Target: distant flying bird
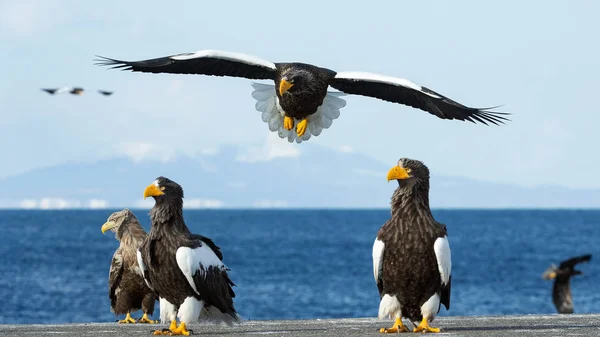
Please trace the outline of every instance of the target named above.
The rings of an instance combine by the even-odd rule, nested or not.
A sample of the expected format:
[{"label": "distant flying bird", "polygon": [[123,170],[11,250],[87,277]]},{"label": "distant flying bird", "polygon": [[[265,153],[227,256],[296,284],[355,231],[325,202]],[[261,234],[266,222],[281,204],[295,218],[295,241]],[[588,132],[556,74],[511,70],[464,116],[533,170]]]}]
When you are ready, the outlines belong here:
[{"label": "distant flying bird", "polygon": [[80,87],[64,87],[60,88],[56,88],[52,89],[42,88],[41,90],[45,91],[48,93],[53,95],[65,93],[70,93],[74,95],[83,95],[84,89]]},{"label": "distant flying bird", "polygon": [[[252,56],[238,53],[210,50],[202,50],[194,53],[186,53],[158,58],[132,62],[100,57],[97,64],[138,72],[206,75],[240,77],[251,79],[273,80],[276,85],[252,84],[255,90],[252,95],[257,101],[255,108],[262,113],[262,118],[273,132],[277,131],[280,138],[287,138],[289,142],[301,142],[309,139],[311,135],[318,136],[322,130],[330,127],[333,120],[339,117],[340,110],[347,103],[339,97],[344,95],[338,92],[328,92],[329,86],[348,94],[362,95],[402,104],[423,110],[443,119],[456,119],[465,121],[498,124],[508,120],[505,113],[494,112],[487,108],[482,109],[467,107],[427,88],[405,79],[363,72],[336,72],[332,70],[302,63],[275,63]],[[291,131],[295,125],[295,132]]]},{"label": "distant flying bird", "polygon": [[552,295],[554,304],[558,312],[562,314],[570,314],[574,312],[574,310],[570,288],[570,278],[575,275],[580,275],[584,273],[574,268],[578,263],[589,262],[591,258],[591,254],[587,254],[569,259],[561,262],[558,268],[554,265],[552,265],[543,273],[542,278],[547,280],[554,279],[553,291]]},{"label": "distant flying bird", "polygon": [[[155,205],[150,211],[151,229],[148,237],[138,251],[137,257],[147,283],[160,298],[160,307],[161,323],[171,322],[169,330],[156,330],[154,334],[190,335],[187,325],[201,319],[209,322],[233,324],[239,320],[233,301],[235,294],[232,288],[233,284],[227,273],[228,269],[222,262],[223,256],[218,246],[209,238],[191,233],[184,221],[182,210],[183,202],[183,189],[179,184],[165,177],[159,177],[144,190],[144,198],[151,197],[155,198]],[[180,320],[180,325],[175,321],[178,316]]]},{"label": "distant flying bird", "polygon": [[98,90],[99,93],[106,96],[109,96],[113,94],[114,93],[110,91]]},{"label": "distant flying bird", "polygon": [[[389,333],[404,332],[409,330],[402,322],[402,318],[406,317],[415,325],[414,332],[439,332],[440,328],[433,328],[428,324],[435,319],[442,303],[448,311],[450,307],[451,275],[451,254],[445,226],[434,219],[429,207],[429,170],[422,162],[401,157],[397,165],[388,172],[387,180],[397,180],[399,185],[391,199],[391,218],[381,227],[374,242],[372,254],[374,275],[380,296],[378,318],[390,317],[396,320],[391,328],[382,328],[380,332]],[[418,326],[414,322],[421,322]]]},{"label": "distant flying bird", "polygon": [[117,315],[126,314],[126,318],[118,323],[136,323],[129,313],[142,309],[144,315],[136,322],[141,323],[157,323],[147,317],[152,315],[157,298],[145,282],[137,260],[137,250],[147,236],[143,228],[133,213],[128,208],[120,211],[112,213],[101,229],[103,234],[109,230],[115,232],[116,239],[120,242],[120,247],[114,252],[109,274],[109,296],[111,303],[111,311]]}]

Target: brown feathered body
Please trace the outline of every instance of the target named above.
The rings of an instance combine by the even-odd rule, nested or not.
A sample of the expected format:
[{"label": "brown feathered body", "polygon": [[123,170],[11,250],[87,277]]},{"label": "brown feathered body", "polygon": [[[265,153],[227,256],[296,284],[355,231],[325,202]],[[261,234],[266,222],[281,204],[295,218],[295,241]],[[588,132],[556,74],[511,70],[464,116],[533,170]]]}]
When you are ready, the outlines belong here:
[{"label": "brown feathered body", "polygon": [[144,281],[142,272],[137,261],[137,250],[143,242],[147,235],[139,222],[130,211],[126,218],[116,231],[116,237],[120,244],[119,248],[114,252],[109,275],[109,297],[111,301],[111,311],[118,315],[125,314],[142,309],[144,313],[151,315],[153,314],[155,302],[158,299]]}]

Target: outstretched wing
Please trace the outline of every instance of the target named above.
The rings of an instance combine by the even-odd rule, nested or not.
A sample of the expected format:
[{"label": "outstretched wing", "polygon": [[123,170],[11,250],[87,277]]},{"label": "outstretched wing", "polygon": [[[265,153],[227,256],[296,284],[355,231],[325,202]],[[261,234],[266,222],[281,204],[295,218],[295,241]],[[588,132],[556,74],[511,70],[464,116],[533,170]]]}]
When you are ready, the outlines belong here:
[{"label": "outstretched wing", "polygon": [[455,119],[486,124],[490,123],[495,124],[503,123],[509,119],[504,117],[507,113],[490,111],[491,108],[473,108],[465,106],[427,88],[416,84],[408,80],[370,73],[358,72],[338,72],[330,84],[330,86],[346,93],[367,96],[413,107],[430,113],[442,119]]},{"label": "outstretched wing", "polygon": [[114,309],[116,303],[117,289],[121,280],[124,271],[123,264],[123,257],[119,248],[115,252],[113,256],[110,268],[109,277],[109,296],[111,303],[111,309],[115,310]]},{"label": "outstretched wing", "polygon": [[587,255],[578,256],[561,262],[559,266],[559,270],[560,269],[574,268],[576,264],[584,262],[589,262],[591,259],[591,254],[585,254]]},{"label": "outstretched wing", "polygon": [[223,313],[229,314],[234,317],[238,317],[232,302],[235,294],[232,288],[233,284],[227,274],[227,268],[222,262],[217,254],[205,240],[198,240],[195,236],[190,238],[189,244],[182,246],[177,249],[176,256],[177,263],[182,272],[195,292],[200,295],[207,305],[213,306],[217,308]]},{"label": "outstretched wing", "polygon": [[96,64],[106,66],[113,66],[112,69],[119,68],[137,72],[184,74],[197,74],[217,76],[224,76],[239,77],[253,79],[275,79],[276,65],[272,62],[263,60],[254,56],[230,52],[211,50],[203,50],[193,53],[186,53],[152,59],[137,61],[123,61],[99,56],[100,58]]},{"label": "outstretched wing", "polygon": [[451,281],[451,253],[447,236],[437,238],[434,244],[434,250],[437,262],[441,280],[441,290],[440,303],[444,305],[448,311],[450,307]]}]

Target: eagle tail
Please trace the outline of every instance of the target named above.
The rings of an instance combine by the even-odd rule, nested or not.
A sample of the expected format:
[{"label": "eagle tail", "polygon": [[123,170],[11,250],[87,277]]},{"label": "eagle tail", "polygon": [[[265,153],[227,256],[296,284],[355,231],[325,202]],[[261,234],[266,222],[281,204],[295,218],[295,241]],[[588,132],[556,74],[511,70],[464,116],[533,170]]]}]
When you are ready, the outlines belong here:
[{"label": "eagle tail", "polygon": [[204,323],[222,324],[223,323],[229,326],[241,323],[242,319],[236,312],[222,312],[217,308],[213,306],[205,306],[201,312],[199,322]]},{"label": "eagle tail", "polygon": [[[344,93],[334,92],[328,92],[322,104],[315,113],[307,117],[307,128],[303,137],[298,137],[295,129],[287,130],[283,127],[283,114],[278,105],[278,99],[276,95],[275,86],[266,84],[252,83],[254,90],[252,95],[257,101],[255,106],[256,110],[262,113],[262,120],[269,125],[269,130],[273,132],[277,132],[280,138],[285,139],[287,138],[290,143],[294,142],[299,143],[306,141],[312,136],[317,136],[325,129],[329,128],[334,120],[338,118],[340,114],[340,109],[346,105],[345,100],[339,97],[346,95]],[[301,121],[295,119],[295,124]]]}]

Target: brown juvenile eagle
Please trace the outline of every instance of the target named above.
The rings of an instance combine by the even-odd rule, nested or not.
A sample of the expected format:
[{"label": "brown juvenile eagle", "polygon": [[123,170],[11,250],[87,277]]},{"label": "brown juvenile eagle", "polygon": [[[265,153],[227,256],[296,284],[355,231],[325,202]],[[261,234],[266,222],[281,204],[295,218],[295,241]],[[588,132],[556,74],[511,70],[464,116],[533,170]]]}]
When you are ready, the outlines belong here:
[{"label": "brown juvenile eagle", "polygon": [[136,322],[141,323],[157,323],[147,317],[153,314],[156,296],[148,287],[144,280],[143,275],[137,260],[137,250],[146,238],[146,233],[133,213],[127,208],[110,215],[107,221],[101,228],[103,234],[109,230],[115,232],[116,239],[120,242],[120,247],[114,252],[109,274],[109,297],[111,301],[111,311],[117,315],[126,314],[126,318],[118,323],[136,323],[129,313],[142,309],[144,315]]},{"label": "brown juvenile eagle", "polygon": [[[187,325],[202,320],[210,322],[232,324],[240,320],[233,303],[234,294],[233,285],[227,274],[228,269],[222,262],[223,256],[218,246],[209,238],[191,233],[185,223],[182,210],[183,202],[183,189],[179,184],[165,177],[159,177],[144,190],[144,197],[154,197],[155,205],[150,211],[151,231],[137,253],[138,262],[143,272],[144,279],[160,298],[161,323],[171,322],[169,329],[155,331],[155,334],[180,335],[190,335]],[[177,316],[181,323],[177,326]]]},{"label": "brown juvenile eagle", "polygon": [[[262,118],[273,132],[277,131],[281,138],[287,138],[289,142],[308,140],[312,135],[317,136],[325,129],[330,127],[333,120],[339,117],[340,110],[347,103],[339,97],[344,95],[338,92],[328,92],[329,86],[344,93],[362,95],[406,105],[426,111],[442,119],[454,119],[473,122],[498,124],[508,120],[504,113],[494,112],[487,108],[471,108],[456,102],[432,90],[405,79],[363,72],[338,72],[325,68],[303,63],[275,63],[253,56],[231,52],[211,50],[202,50],[194,53],[186,53],[139,61],[125,61],[102,57],[97,64],[111,66],[137,72],[187,74],[240,77],[249,79],[274,80],[275,86],[253,83],[254,90],[253,96],[257,101],[255,108],[262,113]],[[291,131],[295,127],[295,132]]]},{"label": "brown juvenile eagle", "polygon": [[396,321],[391,328],[382,328],[379,332],[392,333],[408,331],[407,327],[402,323],[402,318],[406,317],[415,325],[414,332],[439,332],[440,328],[433,328],[428,324],[435,319],[442,303],[448,310],[450,306],[451,274],[451,254],[445,226],[434,219],[429,207],[429,170],[421,161],[403,158],[388,172],[387,180],[397,180],[399,185],[391,199],[391,218],[380,228],[374,243],[372,253],[374,275],[380,296],[380,302],[378,316],[380,320],[388,316]]},{"label": "brown juvenile eagle", "polygon": [[554,265],[550,266],[541,277],[547,280],[555,279],[552,293],[553,301],[558,313],[565,314],[570,314],[574,312],[571,292],[570,287],[570,277],[583,274],[583,272],[575,269],[575,266],[580,263],[591,261],[591,254],[586,254],[588,255],[577,256],[561,262],[558,268]]}]

